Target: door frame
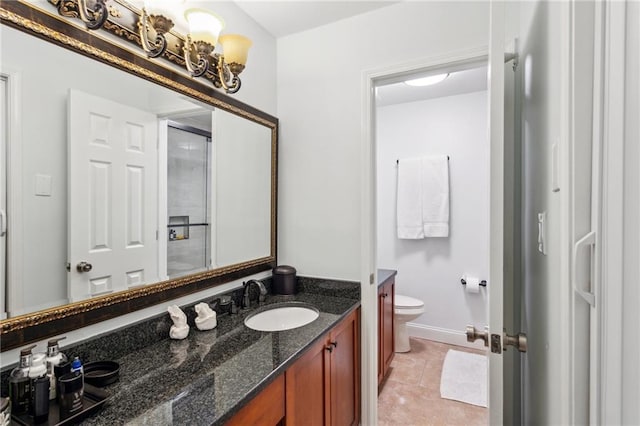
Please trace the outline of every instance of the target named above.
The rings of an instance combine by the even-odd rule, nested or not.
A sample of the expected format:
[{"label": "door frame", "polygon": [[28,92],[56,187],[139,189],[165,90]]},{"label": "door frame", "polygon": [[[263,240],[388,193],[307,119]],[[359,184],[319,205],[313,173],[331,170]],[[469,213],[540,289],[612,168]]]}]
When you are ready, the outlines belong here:
[{"label": "door frame", "polygon": [[625,246],[625,225],[624,214],[631,213],[625,210],[625,179],[629,179],[625,168],[634,162],[626,158],[625,144],[631,144],[624,131],[633,124],[626,121],[634,115],[627,115],[625,99],[626,91],[627,54],[626,50],[627,18],[626,2],[607,1],[601,6],[604,17],[594,29],[596,37],[600,37],[603,45],[602,66],[594,76],[594,80],[601,81],[602,106],[599,117],[602,130],[599,136],[602,149],[598,163],[601,179],[600,196],[595,202],[599,204],[601,217],[596,229],[600,236],[601,246],[594,260],[600,267],[600,273],[595,279],[602,284],[600,292],[601,303],[598,318],[598,329],[601,334],[597,364],[592,366],[592,374],[597,375],[600,392],[596,407],[591,408],[597,424],[622,424],[633,419],[632,411],[638,412],[633,403],[629,404],[637,394],[638,387],[632,390],[624,388],[624,374],[631,374],[626,369],[631,362],[626,356],[632,344],[639,345],[630,335],[626,342],[624,332],[633,329],[632,322],[626,324],[622,316],[630,317],[631,313],[626,311],[624,289],[631,281],[625,274],[624,259],[629,246]]},{"label": "door frame", "polygon": [[376,201],[375,96],[375,87],[378,82],[399,78],[420,71],[428,71],[480,62],[488,62],[488,45],[473,48],[451,52],[447,54],[429,57],[397,64],[393,64],[363,71],[361,81],[361,176],[360,199],[361,213],[360,222],[361,246],[360,273],[362,310],[361,315],[361,384],[362,390],[361,407],[362,413],[361,424],[377,425],[377,398],[378,394],[377,375],[378,315],[377,311],[376,228],[377,215],[376,210]]},{"label": "door frame", "polygon": [[[7,232],[6,261],[6,282],[22,283],[23,224],[22,220],[23,204],[22,135],[22,108],[21,104],[22,82],[21,73],[17,70],[2,66],[0,72],[7,80],[7,91],[9,107],[7,116],[6,143],[7,166],[6,170],[7,200],[7,217],[11,224],[11,231]],[[7,307],[7,314],[12,316],[24,314],[24,294],[20,291],[11,291],[8,287],[5,294],[5,299]],[[12,187],[19,190],[11,190]]]}]

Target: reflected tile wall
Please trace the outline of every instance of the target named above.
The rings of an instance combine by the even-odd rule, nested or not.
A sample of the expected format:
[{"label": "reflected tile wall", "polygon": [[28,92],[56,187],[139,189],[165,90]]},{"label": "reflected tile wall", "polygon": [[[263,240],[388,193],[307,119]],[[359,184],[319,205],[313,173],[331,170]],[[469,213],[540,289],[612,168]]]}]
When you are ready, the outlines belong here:
[{"label": "reflected tile wall", "polygon": [[[206,137],[175,128],[168,127],[168,216],[188,216],[189,224],[202,223],[209,223],[208,207],[209,143]],[[205,269],[208,265],[209,249],[209,228],[204,226],[190,226],[189,231],[189,238],[169,240],[168,245],[167,271],[170,277]],[[175,226],[178,235],[182,235],[183,227]],[[169,239],[169,229],[167,229],[165,238]]]}]

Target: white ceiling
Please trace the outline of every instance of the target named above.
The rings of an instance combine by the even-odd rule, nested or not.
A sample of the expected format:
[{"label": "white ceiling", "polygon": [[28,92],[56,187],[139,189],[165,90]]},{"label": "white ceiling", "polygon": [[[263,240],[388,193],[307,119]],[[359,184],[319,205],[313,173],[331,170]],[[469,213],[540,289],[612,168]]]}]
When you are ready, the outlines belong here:
[{"label": "white ceiling", "polygon": [[367,1],[353,0],[349,1],[317,0],[295,0],[265,1],[235,0],[236,4],[272,35],[277,38],[314,28],[370,11],[399,2],[397,1]]},{"label": "white ceiling", "polygon": [[[487,90],[487,66],[475,68],[450,73],[448,77],[442,82],[430,86],[420,87],[414,87],[401,82],[376,87],[376,105],[378,107],[391,105],[425,100],[435,98],[450,96],[479,91]],[[408,76],[406,79],[421,77],[424,73],[420,75]]]}]

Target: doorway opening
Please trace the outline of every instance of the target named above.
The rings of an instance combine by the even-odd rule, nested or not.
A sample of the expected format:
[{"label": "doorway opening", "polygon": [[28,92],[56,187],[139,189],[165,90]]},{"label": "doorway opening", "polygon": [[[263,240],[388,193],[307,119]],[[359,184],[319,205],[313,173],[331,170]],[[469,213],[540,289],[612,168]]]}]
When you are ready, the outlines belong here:
[{"label": "doorway opening", "polygon": [[[487,424],[487,364],[483,344],[467,343],[464,330],[468,324],[482,330],[487,323],[487,291],[479,282],[489,280],[489,163],[487,69],[486,60],[410,72],[376,81],[374,105],[375,129],[375,174],[376,222],[375,226],[376,270],[395,270],[395,355],[388,372],[379,386],[378,419],[380,424],[393,424],[401,419],[405,424],[418,424],[428,419],[436,423]],[[415,305],[416,314],[407,319],[402,312],[406,299]],[[464,370],[471,364],[475,365],[473,377]]]}]

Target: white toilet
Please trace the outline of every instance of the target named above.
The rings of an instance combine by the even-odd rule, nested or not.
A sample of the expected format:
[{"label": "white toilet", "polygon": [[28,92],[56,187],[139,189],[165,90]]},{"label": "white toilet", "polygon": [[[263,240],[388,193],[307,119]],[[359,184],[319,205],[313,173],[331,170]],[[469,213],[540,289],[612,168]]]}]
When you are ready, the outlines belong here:
[{"label": "white toilet", "polygon": [[424,313],[424,303],[421,301],[412,297],[395,294],[394,300],[394,337],[395,343],[394,352],[409,352],[411,348],[410,349],[409,337],[406,325],[406,323],[415,319]]}]

